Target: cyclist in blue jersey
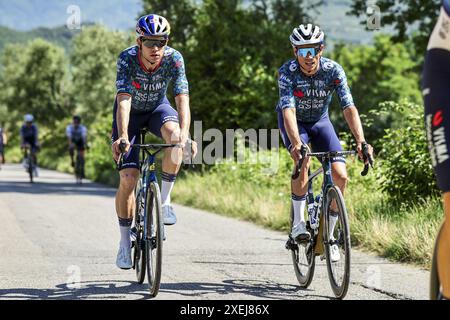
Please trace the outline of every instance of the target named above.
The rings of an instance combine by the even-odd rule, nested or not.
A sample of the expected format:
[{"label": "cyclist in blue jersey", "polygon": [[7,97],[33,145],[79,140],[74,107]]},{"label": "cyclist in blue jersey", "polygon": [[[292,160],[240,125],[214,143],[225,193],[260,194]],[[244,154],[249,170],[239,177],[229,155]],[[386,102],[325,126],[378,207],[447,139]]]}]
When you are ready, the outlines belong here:
[{"label": "cyclist in blue jersey", "polygon": [[[117,93],[113,113],[112,153],[115,160],[119,159],[120,151],[119,146],[122,139],[127,142],[127,152],[131,143],[140,143],[140,129],[146,128],[155,135],[164,139],[165,143],[180,144],[183,148],[187,144],[191,119],[189,103],[189,90],[183,57],[180,53],[167,45],[170,33],[170,24],[164,17],[154,14],[150,14],[140,18],[136,24],[137,45],[124,50],[119,56],[117,64]],[[132,267],[131,254],[130,227],[132,223],[134,207],[134,189],[137,183],[139,175],[139,151],[134,147],[126,158],[124,157],[123,165],[120,169],[120,183],[116,198],[116,209],[119,220],[121,239],[116,263],[119,268],[128,269]],[[176,223],[176,216],[171,205],[170,194],[174,185],[182,160],[182,148],[171,148],[166,150],[162,165],[162,174],[161,197],[164,220],[165,225],[172,225]],[[173,87],[173,92],[177,109],[172,108],[166,96],[167,87],[172,81]],[[191,144],[195,156],[196,150],[195,143]]]},{"label": "cyclist in blue jersey", "polygon": [[443,194],[445,218],[442,229],[437,244],[438,248],[437,257],[437,266],[439,279],[442,286],[442,294],[444,299],[450,299],[450,152],[450,84],[450,0],[444,0],[438,20],[433,32],[430,38],[424,68],[422,85],[425,107],[425,120],[428,143],[431,159],[436,175],[439,188],[442,190]]},{"label": "cyclist in blue jersey", "polygon": [[80,157],[84,159],[84,152],[87,146],[87,128],[81,124],[81,117],[76,114],[73,118],[73,123],[67,126],[66,131],[66,135],[68,139],[69,153],[71,160],[71,166],[74,167],[75,165],[74,159],[75,147]]},{"label": "cyclist in blue jersey", "polygon": [[[24,116],[24,123],[20,129],[21,145],[22,149],[29,146],[32,152],[33,158],[34,156],[35,171],[34,173],[36,177],[38,176],[37,155],[36,155],[40,148],[39,144],[38,133],[38,127],[34,123],[34,118],[32,114],[28,114]],[[24,167],[25,165],[25,159],[24,161]]]},{"label": "cyclist in blue jersey", "polygon": [[[324,49],[324,33],[319,27],[308,24],[295,28],[290,36],[295,58],[288,61],[279,69],[279,101],[277,106],[278,118],[278,123],[284,144],[289,151],[296,166],[301,158],[300,152],[302,145],[311,144],[313,150],[317,152],[341,151],[342,147],[328,115],[328,108],[335,91],[338,98],[346,120],[356,140],[359,155],[362,159],[362,146],[365,142],[363,130],[359,115],[353,100],[344,70],[338,63],[322,56]],[[291,183],[292,201],[294,216],[291,235],[297,242],[308,241],[311,236],[307,230],[304,214],[306,204],[307,182],[307,174],[309,166],[309,160],[303,162],[302,168],[298,177],[293,176]],[[342,157],[332,158],[333,180],[343,193],[348,182],[345,161]],[[339,260],[339,249],[331,247],[333,261]],[[373,158],[373,149],[369,144],[369,153]],[[335,226],[332,222],[329,229],[333,230]]]}]

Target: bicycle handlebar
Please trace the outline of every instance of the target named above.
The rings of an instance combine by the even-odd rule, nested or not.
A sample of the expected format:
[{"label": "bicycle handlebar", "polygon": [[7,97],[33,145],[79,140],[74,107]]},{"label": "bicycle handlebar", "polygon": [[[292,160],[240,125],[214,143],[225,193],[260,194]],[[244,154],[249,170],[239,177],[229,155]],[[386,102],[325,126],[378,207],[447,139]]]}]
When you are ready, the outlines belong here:
[{"label": "bicycle handlebar", "polygon": [[[162,149],[169,148],[174,148],[178,147],[181,148],[181,144],[130,144],[130,148],[142,148],[148,150],[157,150],[156,154],[162,150]],[[117,163],[117,167],[119,168],[122,166],[123,162],[123,157],[126,152],[125,151],[127,145],[126,140],[122,139],[119,145],[120,154]],[[191,167],[194,167],[193,163]],[[192,164],[192,160],[191,158],[191,162]]]},{"label": "bicycle handlebar", "polygon": [[[300,152],[302,157],[297,165],[295,173],[292,177],[295,180],[298,176],[300,172],[305,157],[309,156],[313,156],[319,158],[344,156],[349,155],[353,155],[357,154],[357,151],[342,151],[320,152],[307,152],[307,147],[304,145],[302,145]],[[369,164],[373,169],[373,160],[368,151],[368,146],[367,142],[362,144],[363,158],[364,162],[368,159],[369,163],[364,165],[364,169],[361,173],[361,176],[367,176],[369,169]]]}]

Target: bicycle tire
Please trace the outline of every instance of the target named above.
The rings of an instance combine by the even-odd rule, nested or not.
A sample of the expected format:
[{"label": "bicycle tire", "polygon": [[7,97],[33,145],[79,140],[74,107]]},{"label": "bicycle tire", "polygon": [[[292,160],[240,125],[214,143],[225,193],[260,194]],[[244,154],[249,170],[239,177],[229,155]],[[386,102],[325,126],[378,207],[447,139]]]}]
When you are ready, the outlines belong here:
[{"label": "bicycle tire", "polygon": [[442,232],[443,225],[442,225],[439,230],[438,234],[436,238],[434,247],[433,252],[432,263],[430,273],[430,300],[440,300],[441,296],[441,284],[439,279],[438,268],[438,263],[437,259],[438,255],[438,244],[441,232]]},{"label": "bicycle tire", "polygon": [[[310,240],[312,241],[306,246],[295,244],[297,250],[291,250],[291,256],[293,264],[296,277],[299,283],[301,288],[305,289],[308,288],[312,281],[314,276],[315,266],[314,240]],[[301,253],[299,252],[305,252],[303,254],[306,258],[306,264],[304,263],[300,264],[299,258]],[[291,204],[291,225],[292,227],[293,215],[293,208]],[[304,268],[307,270],[301,270],[301,266],[308,266]]]},{"label": "bicycle tire", "polygon": [[[162,267],[163,235],[163,225],[161,203],[161,198],[159,186],[156,182],[150,182],[147,203],[146,227],[147,239],[145,239],[145,250],[147,269],[147,275],[149,286],[150,295],[155,298],[159,292],[161,279]],[[151,231],[154,227],[154,232]]]},{"label": "bicycle tire", "polygon": [[135,269],[138,283],[141,284],[145,281],[146,268],[146,261],[147,263],[145,245],[143,241],[143,228],[140,219],[141,216],[145,216],[144,214],[140,214],[145,208],[145,202],[142,202],[141,180],[140,179],[138,185],[136,189],[136,199],[135,220],[134,218],[135,223],[134,227],[136,228],[136,239],[134,243],[133,250],[133,265]]},{"label": "bicycle tire", "polygon": [[[323,233],[325,252],[326,261],[328,274],[332,290],[336,298],[343,299],[347,294],[350,281],[350,268],[351,252],[350,232],[347,212],[342,194],[338,186],[332,186],[327,190],[324,211],[325,215]],[[329,226],[329,207],[333,199],[335,199],[339,210],[337,226],[340,221],[341,226],[337,242],[342,243],[345,249],[344,257],[345,259],[341,284],[336,280],[333,270],[335,266],[331,261]]]}]

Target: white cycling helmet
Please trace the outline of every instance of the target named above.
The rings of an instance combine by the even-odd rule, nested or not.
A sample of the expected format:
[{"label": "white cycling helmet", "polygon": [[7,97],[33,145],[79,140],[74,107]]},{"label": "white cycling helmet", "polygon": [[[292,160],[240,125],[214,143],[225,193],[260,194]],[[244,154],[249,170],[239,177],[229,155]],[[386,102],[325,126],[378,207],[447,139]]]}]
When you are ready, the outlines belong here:
[{"label": "white cycling helmet", "polygon": [[290,35],[290,39],[292,46],[298,46],[308,44],[319,44],[323,43],[324,39],[324,33],[319,26],[314,25],[310,24],[305,25],[301,24],[296,28],[294,28],[292,34]]},{"label": "white cycling helmet", "polygon": [[26,114],[24,117],[24,121],[27,122],[33,122],[34,120],[34,119],[33,115],[29,114]]}]

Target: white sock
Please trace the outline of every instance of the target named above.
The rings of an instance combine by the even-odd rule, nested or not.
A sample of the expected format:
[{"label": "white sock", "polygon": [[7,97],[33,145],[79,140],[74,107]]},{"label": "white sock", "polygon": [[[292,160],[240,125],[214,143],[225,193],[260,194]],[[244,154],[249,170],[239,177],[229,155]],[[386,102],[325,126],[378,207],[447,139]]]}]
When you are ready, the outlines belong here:
[{"label": "white sock", "polygon": [[338,220],[338,216],[337,214],[335,215],[331,214],[331,211],[330,214],[330,221],[329,230],[330,238],[334,240],[333,233],[334,230]]},{"label": "white sock", "polygon": [[120,230],[121,236],[120,245],[124,247],[131,247],[130,231],[131,227],[129,226],[120,226]]},{"label": "white sock", "polygon": [[176,175],[174,175],[163,172],[162,174],[161,193],[161,200],[162,206],[166,206],[171,204],[171,199],[170,195],[174,185],[176,179]]},{"label": "white sock", "polygon": [[128,247],[131,248],[130,229],[131,229],[132,219],[126,219],[118,217],[121,237],[120,242],[120,246],[124,247]]},{"label": "white sock", "polygon": [[306,195],[302,196],[297,196],[293,194],[292,195],[292,202],[293,208],[294,213],[293,226],[295,226],[302,222],[305,222],[304,212],[306,205]]}]

